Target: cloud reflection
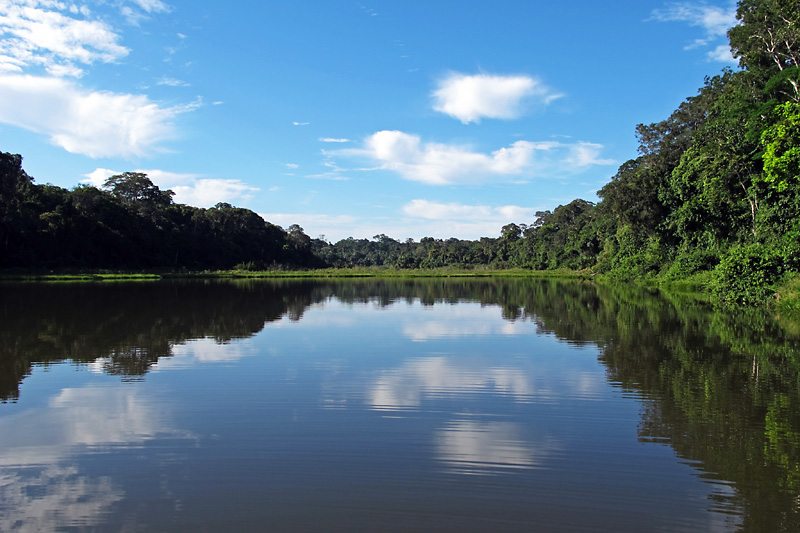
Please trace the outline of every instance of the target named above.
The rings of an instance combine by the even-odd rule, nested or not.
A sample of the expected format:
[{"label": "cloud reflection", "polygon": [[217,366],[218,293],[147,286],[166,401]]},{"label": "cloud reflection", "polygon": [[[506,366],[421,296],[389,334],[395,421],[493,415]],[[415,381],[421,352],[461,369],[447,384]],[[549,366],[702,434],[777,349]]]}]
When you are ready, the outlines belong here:
[{"label": "cloud reflection", "polygon": [[493,474],[504,470],[527,469],[537,466],[555,447],[553,442],[546,440],[537,446],[522,438],[519,424],[511,422],[486,422],[471,420],[455,420],[435,433],[436,458],[446,465],[447,469],[457,473],[468,474]]},{"label": "cloud reflection", "polygon": [[99,524],[112,505],[124,498],[124,491],[106,477],[93,477],[83,474],[75,464],[75,457],[90,448],[140,445],[159,436],[189,436],[169,428],[166,415],[153,399],[144,396],[138,386],[112,387],[67,388],[51,399],[45,407],[29,409],[13,416],[0,419],[0,532],[15,529],[38,531],[50,531],[69,526],[85,527]]},{"label": "cloud reflection", "polygon": [[536,395],[547,395],[546,391],[536,391],[523,370],[509,367],[496,367],[472,366],[449,357],[432,357],[411,360],[398,369],[381,372],[366,396],[367,402],[373,409],[388,410],[398,410],[419,408],[423,400],[446,395],[492,393],[511,397],[515,402],[526,403],[531,402]]},{"label": "cloud reflection", "polygon": [[125,493],[107,477],[93,479],[85,475],[79,475],[77,468],[68,466],[58,467],[53,466],[37,471],[24,470],[11,474],[0,473],[0,531],[56,531],[68,524],[83,527],[99,525],[112,506],[123,499]]},{"label": "cloud reflection", "polygon": [[489,320],[483,308],[476,308],[467,313],[455,313],[447,319],[430,319],[423,322],[406,323],[403,327],[403,335],[407,338],[419,342],[437,339],[477,336],[500,335],[520,335],[531,331],[531,324],[521,321],[513,322]]}]

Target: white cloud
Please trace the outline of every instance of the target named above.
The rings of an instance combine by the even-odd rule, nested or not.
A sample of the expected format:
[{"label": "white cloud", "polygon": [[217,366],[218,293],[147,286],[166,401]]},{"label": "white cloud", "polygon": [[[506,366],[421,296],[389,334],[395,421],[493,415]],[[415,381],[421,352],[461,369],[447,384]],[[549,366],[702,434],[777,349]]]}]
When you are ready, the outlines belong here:
[{"label": "white cloud", "polygon": [[202,207],[210,207],[220,202],[235,203],[239,201],[247,200],[252,197],[252,193],[260,189],[252,187],[240,180],[234,179],[218,179],[204,178],[195,180],[192,185],[183,185],[171,187],[175,194],[174,198],[175,202]]},{"label": "white cloud", "polygon": [[103,21],[77,19],[74,15],[90,16],[89,10],[81,8],[70,9],[66,3],[43,0],[22,0],[13,2],[5,0],[0,3],[0,72],[22,72],[26,67],[42,66],[53,76],[80,76],[84,72],[77,64],[90,65],[96,62],[112,62],[127,55],[130,51],[118,43],[119,35]]},{"label": "white cloud", "polygon": [[[132,172],[146,173],[153,183],[164,189],[170,188],[176,185],[183,184],[190,182],[200,177],[195,174],[174,173],[157,169],[137,169]],[[87,179],[81,181],[81,183],[86,183],[98,187],[102,187],[105,181],[111,176],[121,174],[121,171],[102,168],[98,168],[86,175]]]},{"label": "white cloud", "polygon": [[438,89],[432,94],[435,100],[434,109],[458,119],[463,123],[478,122],[483,118],[514,119],[522,114],[525,100],[536,96],[541,103],[548,103],[562,95],[556,94],[533,78],[526,76],[467,75],[454,73],[438,83]]},{"label": "white cloud", "polygon": [[520,222],[534,217],[535,209],[511,205],[498,207],[467,205],[452,203],[444,204],[421,199],[416,199],[403,206],[402,211],[409,216],[431,220],[448,221],[457,221],[461,220],[487,222],[506,224],[510,222]]},{"label": "white cloud", "polygon": [[[737,6],[731,1],[727,7],[716,6],[703,4],[683,3],[674,3],[663,9],[654,10],[650,20],[662,22],[684,22],[694,27],[701,27],[705,33],[704,37],[696,40],[685,48],[692,49],[711,45],[715,41],[726,38],[727,31],[738,23],[736,16]],[[714,50],[707,53],[707,57],[711,60],[732,63],[736,62],[731,54],[728,44],[717,45]]]},{"label": "white cloud", "polygon": [[367,139],[365,150],[352,152],[367,156],[379,162],[380,168],[394,171],[407,179],[435,185],[444,185],[458,183],[476,183],[491,177],[503,177],[522,174],[532,165],[534,151],[548,148],[538,143],[523,141],[517,141],[507,148],[502,148],[489,154],[477,153],[463,147],[434,143],[422,145],[420,137],[399,131],[385,131],[375,133]]},{"label": "white cloud", "polygon": [[127,22],[134,25],[138,25],[142,21],[148,19],[150,14],[159,13],[166,13],[171,11],[171,7],[160,0],[130,0],[135,7],[128,5],[124,5],[120,7],[120,13],[126,18]]},{"label": "white cloud", "polygon": [[710,61],[716,61],[735,64],[739,62],[733,57],[731,49],[729,45],[725,44],[726,45],[719,45],[713,50],[708,52],[707,56]]},{"label": "white cloud", "polygon": [[167,77],[162,77],[157,80],[156,84],[161,86],[178,87],[186,87],[190,85],[190,84],[184,81],[178,79]]},{"label": "white cloud", "polygon": [[158,149],[159,143],[175,137],[171,121],[176,115],[196,108],[198,104],[168,107],[162,107],[149,100],[148,96],[84,90],[69,80],[52,77],[40,77],[24,75],[0,75],[0,122],[16,126],[49,136],[52,143],[69,151],[93,157],[124,157],[145,156]]},{"label": "white cloud", "polygon": [[576,167],[585,167],[593,165],[612,165],[616,163],[613,159],[602,159],[598,157],[603,146],[595,143],[579,142],[569,146],[570,155],[564,161],[570,163]]},{"label": "white cloud", "polygon": [[329,153],[344,155],[368,157],[378,163],[378,169],[391,170],[406,179],[434,185],[477,184],[493,179],[515,179],[545,176],[560,173],[577,171],[591,165],[613,165],[613,160],[599,158],[602,145],[584,142],[574,143],[517,141],[508,147],[499,149],[487,154],[475,152],[466,147],[436,143],[423,144],[419,136],[397,131],[380,131],[367,138],[364,149],[344,150]]},{"label": "white cloud", "polygon": [[291,123],[295,126],[305,126],[311,124],[308,122],[295,122],[297,121]]},{"label": "white cloud", "polygon": [[477,239],[481,237],[498,237],[503,226],[511,222],[520,223],[532,223],[535,219],[535,211],[545,209],[541,207],[524,207],[511,205],[494,207],[439,203],[418,199],[410,202],[400,209],[400,214],[393,211],[386,216],[359,217],[350,215],[334,215],[314,213],[258,213],[267,221],[285,227],[295,223],[305,228],[307,234],[314,237],[323,233],[328,241],[335,242],[349,237],[371,239],[374,235],[383,234],[401,240],[408,238],[419,239],[426,236],[445,239],[453,237],[463,239]]},{"label": "white cloud", "polygon": [[688,23],[692,26],[698,26],[703,28],[709,36],[724,37],[729,29],[737,24],[736,13],[736,5],[732,4],[727,8],[716,6],[691,3],[677,3],[669,5],[666,9],[658,9],[653,11],[652,16],[653,20],[665,22],[679,21]]},{"label": "white cloud", "polygon": [[172,9],[166,4],[160,0],[132,0],[132,2],[138,6],[144,11],[148,13],[153,13],[168,12]]},{"label": "white cloud", "polygon": [[[332,234],[339,235],[343,235],[342,230],[349,231],[350,229],[359,225],[359,218],[349,215],[335,215],[304,213],[291,214],[287,213],[258,213],[261,217],[271,223],[286,228],[293,224],[298,224],[303,227],[309,236],[314,237],[321,234],[325,234],[330,239]],[[344,235],[340,238],[345,238],[353,233]],[[337,241],[339,238],[335,237]]]},{"label": "white cloud", "polygon": [[344,138],[320,138],[319,140],[320,142],[333,143],[345,143],[350,142],[350,139]]},{"label": "white cloud", "polygon": [[291,163],[287,163],[283,165],[290,169],[295,169],[299,168],[299,165],[297,164]]},{"label": "white cloud", "polygon": [[[196,174],[177,173],[154,169],[138,169],[133,171],[146,174],[150,180],[162,190],[171,189],[175,194],[173,200],[178,203],[208,208],[221,202],[236,204],[239,202],[248,200],[258,188],[250,186],[239,179],[226,179],[204,178]],[[86,175],[87,179],[81,181],[101,188],[108,177],[122,173],[114,170],[99,168]]]}]

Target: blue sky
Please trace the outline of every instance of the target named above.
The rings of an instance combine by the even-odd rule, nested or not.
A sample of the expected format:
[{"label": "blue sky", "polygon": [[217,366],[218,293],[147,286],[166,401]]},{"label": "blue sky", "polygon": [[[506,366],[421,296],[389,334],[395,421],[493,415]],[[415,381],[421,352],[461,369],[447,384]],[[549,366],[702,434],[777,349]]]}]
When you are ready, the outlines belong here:
[{"label": "blue sky", "polygon": [[734,63],[727,45],[726,30],[735,23],[735,2],[589,1],[494,0],[231,1],[181,0],[0,0],[0,151],[23,154],[25,170],[39,182],[71,187],[81,182],[100,184],[110,175],[126,171],[145,171],[158,186],[176,191],[175,201],[208,208],[221,201],[252,209],[279,226],[301,225],[312,238],[322,235],[331,241],[385,234],[398,239],[498,236],[504,223],[533,223],[535,212],[582,198],[592,201],[624,161],[636,156],[635,125],[664,119],[709,76]]}]

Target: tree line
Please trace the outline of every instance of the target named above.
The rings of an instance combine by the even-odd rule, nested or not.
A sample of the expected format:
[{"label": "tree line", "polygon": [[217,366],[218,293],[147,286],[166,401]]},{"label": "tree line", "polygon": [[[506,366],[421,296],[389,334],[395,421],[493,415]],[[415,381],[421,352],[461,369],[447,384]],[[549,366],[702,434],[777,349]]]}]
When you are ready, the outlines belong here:
[{"label": "tree line", "polygon": [[688,98],[664,121],[636,126],[639,156],[622,164],[610,181],[597,193],[601,199],[597,204],[580,199],[539,214],[531,224],[507,224],[498,238],[473,241],[423,239],[420,243],[399,243],[380,235],[372,242],[349,240],[320,248],[316,254],[338,264],[393,264],[410,268],[449,265],[489,265],[544,269],[586,269],[622,280],[652,277],[668,280],[696,278],[708,284],[719,298],[744,302],[764,301],[777,281],[800,271],[800,38],[800,4],[792,0],[740,0],[737,11],[738,24],[728,32],[731,50],[741,70],[726,69],[707,79],[696,95]]},{"label": "tree line", "polygon": [[93,268],[242,268],[246,269],[340,267],[381,265],[402,268],[474,267],[548,269],[586,269],[618,279],[657,277],[666,280],[697,278],[711,286],[719,298],[744,302],[764,301],[777,281],[800,271],[800,7],[794,0],[740,0],[737,12],[739,24],[729,31],[730,48],[740,64],[740,70],[727,69],[707,79],[696,95],[688,98],[664,121],[636,126],[639,155],[623,164],[598,194],[598,204],[579,199],[538,214],[531,223],[504,225],[498,237],[471,240],[427,238],[402,241],[380,234],[370,239],[345,239],[335,243],[309,238],[297,224],[285,230],[261,219],[255,212],[222,203],[206,210],[172,202],[172,191],[162,191],[143,174],[126,173],[110,178],[102,189],[84,185],[69,190],[51,185],[36,185],[22,169],[20,155],[0,154],[0,267]]},{"label": "tree line", "polygon": [[66,189],[49,184],[38,185],[22,170],[22,156],[0,152],[0,268],[155,269],[228,269],[243,266],[250,268],[316,267],[323,265],[311,252],[308,238],[297,225],[285,230],[264,220],[253,211],[222,203],[208,209],[173,203],[171,190],[162,191],[143,173],[128,172],[110,177],[102,188],[86,185]]}]

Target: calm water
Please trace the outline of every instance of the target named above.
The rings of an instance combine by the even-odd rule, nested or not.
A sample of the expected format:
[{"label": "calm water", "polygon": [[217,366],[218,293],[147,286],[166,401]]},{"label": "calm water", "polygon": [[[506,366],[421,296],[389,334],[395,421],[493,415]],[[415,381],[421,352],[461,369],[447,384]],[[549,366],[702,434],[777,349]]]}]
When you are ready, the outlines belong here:
[{"label": "calm water", "polygon": [[589,284],[524,280],[465,281],[427,280],[403,282],[159,283],[0,286],[0,530],[185,531],[261,530],[294,531],[800,531],[800,348],[798,327],[756,311],[732,313],[631,288],[613,290]]}]

